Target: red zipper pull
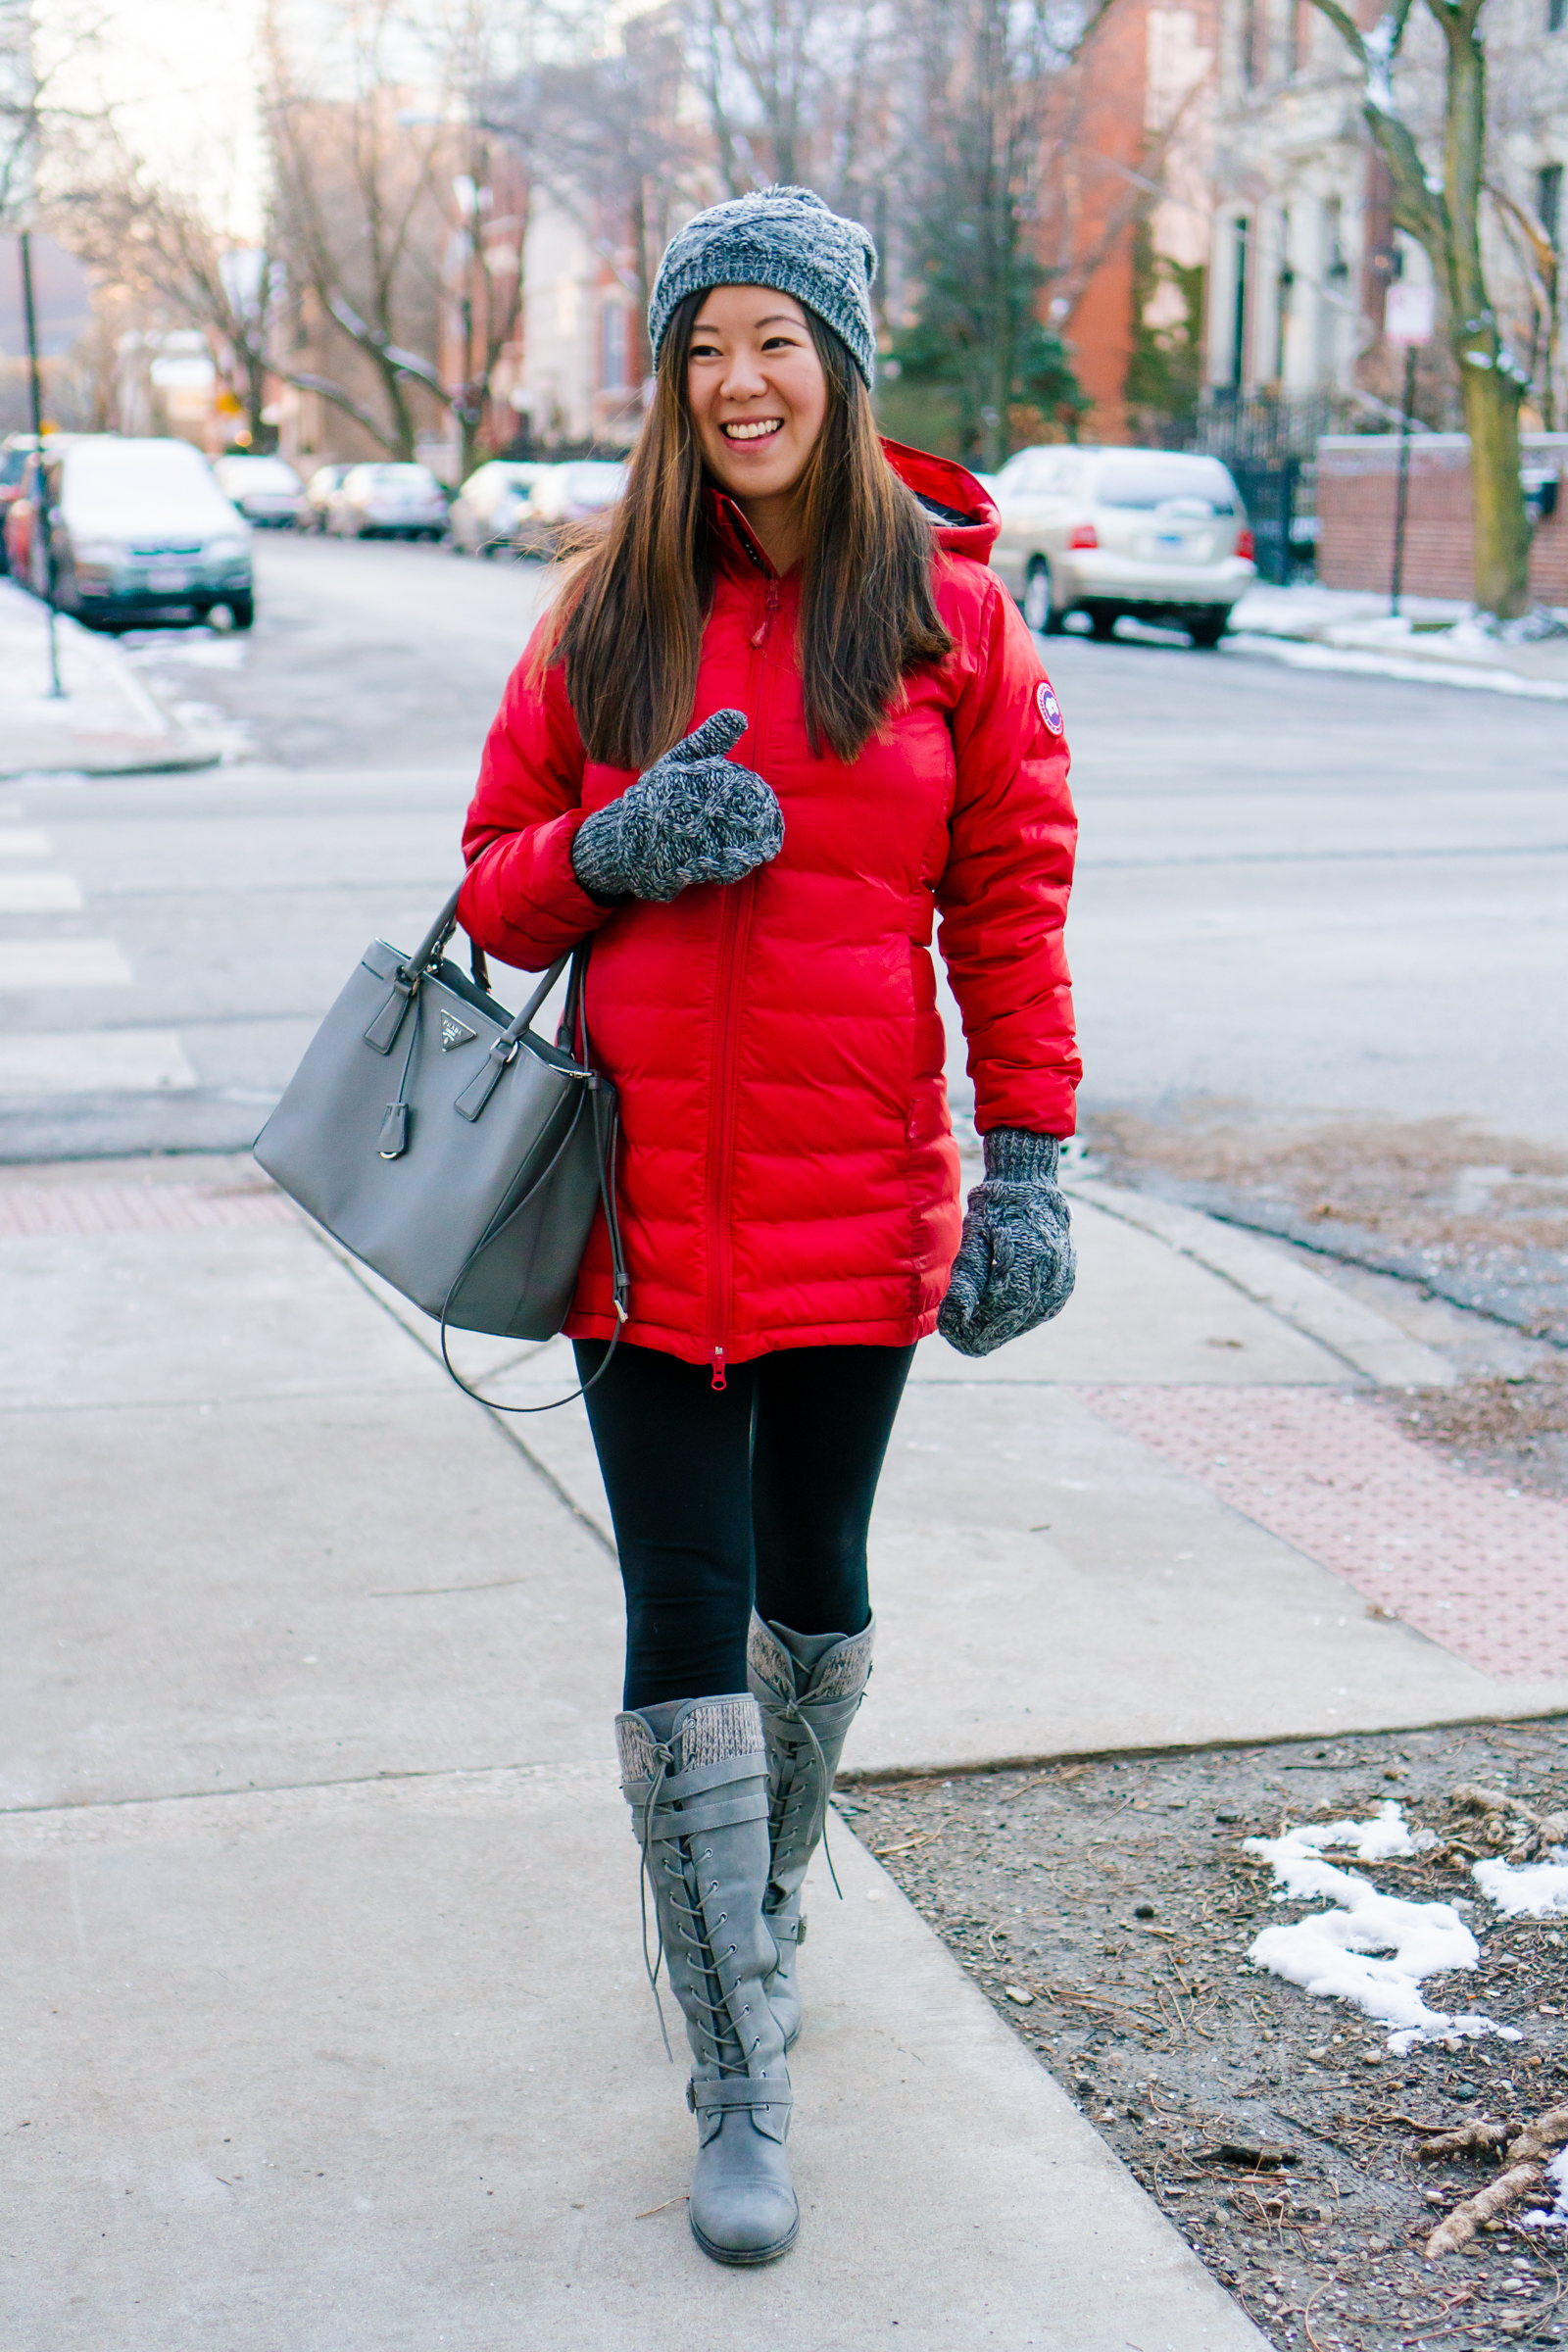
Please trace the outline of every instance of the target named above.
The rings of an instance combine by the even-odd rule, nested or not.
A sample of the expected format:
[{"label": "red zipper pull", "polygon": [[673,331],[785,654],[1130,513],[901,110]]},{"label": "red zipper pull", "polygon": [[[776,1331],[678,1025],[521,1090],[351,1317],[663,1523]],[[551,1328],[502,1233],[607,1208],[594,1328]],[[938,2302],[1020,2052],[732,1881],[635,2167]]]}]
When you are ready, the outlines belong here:
[{"label": "red zipper pull", "polygon": [[768,583],[762,618],[749,642],[754,649],[760,648],[768,633],[772,620],[778,610],[780,599],[778,582],[774,580]]},{"label": "red zipper pull", "polygon": [[711,1389],[716,1392],[724,1392],[727,1386],[725,1366],[725,1349],[719,1345],[712,1349],[712,1374],[710,1384]]}]

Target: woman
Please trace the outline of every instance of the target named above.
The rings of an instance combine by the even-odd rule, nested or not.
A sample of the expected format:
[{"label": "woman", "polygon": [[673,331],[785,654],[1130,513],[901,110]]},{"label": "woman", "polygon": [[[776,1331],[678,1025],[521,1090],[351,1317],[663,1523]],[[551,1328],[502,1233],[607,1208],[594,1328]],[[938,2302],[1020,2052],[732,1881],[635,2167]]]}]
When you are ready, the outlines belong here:
[{"label": "woman", "polygon": [[[505,693],[468,819],[463,923],[495,956],[534,970],[592,934],[585,1005],[596,1057],[620,1090],[630,1317],[587,1406],[618,1542],[629,1624],[619,1756],[671,1977],[688,2027],[700,2142],[689,2211],[701,2246],[720,2263],[759,2263],[784,2252],[799,2229],[786,2156],[802,1884],[872,1658],[865,1539],[875,1486],[915,1344],[934,1329],[977,1356],[1059,1311],[1074,1279],[1067,1211],[1054,1180],[1078,1074],[1061,935],[1075,839],[1060,712],[1026,629],[986,564],[996,511],[961,468],[877,440],[871,417],[873,245],[807,190],[774,187],[699,215],[670,243],[650,305],[657,389],[619,509],[565,583]],[[965,1029],[987,1167],[961,1226],[930,942],[934,911]],[[583,1380],[599,1371],[617,1322],[603,1230],[590,1242],[569,1324]]]}]

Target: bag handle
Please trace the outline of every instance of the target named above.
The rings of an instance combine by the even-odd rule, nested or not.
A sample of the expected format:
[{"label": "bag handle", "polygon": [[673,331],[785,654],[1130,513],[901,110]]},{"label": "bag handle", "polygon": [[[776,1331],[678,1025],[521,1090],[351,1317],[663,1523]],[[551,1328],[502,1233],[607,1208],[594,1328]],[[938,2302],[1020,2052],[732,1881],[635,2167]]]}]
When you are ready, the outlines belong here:
[{"label": "bag handle", "polygon": [[[588,1080],[569,1127],[551,1159],[520,1200],[491,1222],[448,1290],[440,1317],[440,1347],[444,1368],[458,1387],[492,1412],[526,1414],[557,1409],[585,1396],[607,1373],[628,1317],[629,1281],[619,1217],[617,1185],[619,1119],[615,1097],[591,1064],[585,1006],[585,979],[592,940],[587,938],[570,953],[571,975],[562,1026],[564,1033],[576,1032],[572,1049]],[[448,1345],[448,1318],[451,1305],[473,1263],[495,1236],[550,1177],[568,1147],[585,1106],[592,1121],[600,1194],[612,1257],[612,1295],[616,1323],[604,1358],[589,1380],[565,1396],[538,1405],[509,1405],[486,1398],[466,1383],[451,1362]],[[518,1053],[521,1038],[569,960],[564,955],[551,966],[522,1009],[492,1046],[486,1063],[455,1105],[466,1117],[477,1118],[506,1066]],[[465,1108],[467,1099],[482,1088],[474,1107]]]},{"label": "bag handle", "polygon": [[[554,1155],[520,1200],[489,1225],[453,1282],[443,1302],[439,1333],[442,1361],[451,1379],[464,1393],[493,1412],[527,1414],[557,1409],[585,1396],[607,1373],[628,1316],[629,1280],[625,1263],[616,1192],[619,1123],[612,1094],[594,1073],[579,1100],[577,1110]],[[551,1176],[571,1141],[585,1105],[593,1122],[600,1190],[612,1254],[613,1302],[617,1321],[603,1360],[589,1380],[564,1397],[533,1405],[511,1405],[487,1398],[464,1380],[451,1361],[448,1344],[448,1319],[451,1305],[473,1263],[491,1241]],[[608,1101],[611,1107],[603,1114],[600,1107]]]},{"label": "bag handle", "polygon": [[[439,959],[458,925],[457,910],[464,883],[459,883],[406,969],[411,981],[416,981]],[[471,972],[475,986],[490,994],[490,977],[485,953],[469,933],[468,938]]]}]

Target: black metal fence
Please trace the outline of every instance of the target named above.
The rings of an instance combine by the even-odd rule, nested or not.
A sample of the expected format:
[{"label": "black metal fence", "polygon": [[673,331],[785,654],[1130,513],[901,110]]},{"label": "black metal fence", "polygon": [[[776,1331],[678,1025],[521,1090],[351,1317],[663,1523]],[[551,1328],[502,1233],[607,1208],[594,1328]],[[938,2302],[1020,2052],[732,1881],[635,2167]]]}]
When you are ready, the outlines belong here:
[{"label": "black metal fence", "polygon": [[1249,512],[1260,579],[1283,586],[1312,568],[1316,540],[1316,446],[1321,435],[1366,428],[1365,409],[1333,391],[1287,399],[1243,397],[1221,388],[1211,388],[1196,412],[1184,417],[1146,420],[1147,439],[1157,446],[1215,456],[1229,467]]}]

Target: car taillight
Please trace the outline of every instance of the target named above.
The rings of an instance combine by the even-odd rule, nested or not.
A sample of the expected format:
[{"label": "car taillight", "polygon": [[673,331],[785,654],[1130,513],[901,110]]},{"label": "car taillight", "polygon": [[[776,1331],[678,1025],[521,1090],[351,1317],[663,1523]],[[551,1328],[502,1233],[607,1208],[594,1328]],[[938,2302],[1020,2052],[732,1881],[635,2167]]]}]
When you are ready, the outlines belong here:
[{"label": "car taillight", "polygon": [[1073,525],[1068,534],[1066,543],[1068,550],[1080,550],[1097,549],[1099,545],[1097,527],[1092,522]]},{"label": "car taillight", "polygon": [[1254,536],[1251,528],[1244,526],[1238,531],[1234,552],[1236,557],[1250,561],[1254,560],[1255,553]]}]

